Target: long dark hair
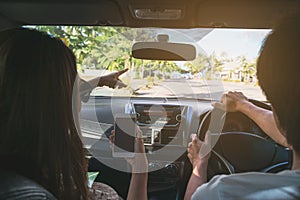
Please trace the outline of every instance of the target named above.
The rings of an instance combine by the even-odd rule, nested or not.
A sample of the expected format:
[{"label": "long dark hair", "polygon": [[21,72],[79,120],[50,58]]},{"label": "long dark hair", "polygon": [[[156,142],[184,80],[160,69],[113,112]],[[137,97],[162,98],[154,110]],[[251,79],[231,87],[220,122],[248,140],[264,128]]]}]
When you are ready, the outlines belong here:
[{"label": "long dark hair", "polygon": [[0,156],[7,158],[1,161],[1,167],[8,168],[31,178],[43,186],[55,195],[58,199],[88,199],[87,180],[87,163],[83,145],[75,125],[77,119],[73,117],[72,94],[77,74],[75,56],[67,46],[59,39],[54,38],[47,34],[34,30],[23,28],[5,30],[0,33],[0,146]]}]

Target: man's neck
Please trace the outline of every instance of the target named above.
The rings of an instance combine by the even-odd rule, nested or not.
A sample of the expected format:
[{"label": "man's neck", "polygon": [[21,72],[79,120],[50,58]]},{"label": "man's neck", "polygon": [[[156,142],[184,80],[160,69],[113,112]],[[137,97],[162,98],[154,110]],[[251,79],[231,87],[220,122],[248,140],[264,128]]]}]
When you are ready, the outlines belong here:
[{"label": "man's neck", "polygon": [[293,163],[292,170],[300,170],[300,157],[295,153],[297,152],[293,151]]}]

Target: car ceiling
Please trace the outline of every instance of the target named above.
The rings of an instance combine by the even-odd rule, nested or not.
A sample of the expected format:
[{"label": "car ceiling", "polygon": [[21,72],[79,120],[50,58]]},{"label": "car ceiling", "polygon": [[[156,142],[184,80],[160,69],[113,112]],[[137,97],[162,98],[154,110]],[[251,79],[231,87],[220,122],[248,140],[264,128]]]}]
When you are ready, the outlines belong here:
[{"label": "car ceiling", "polygon": [[[192,28],[199,27],[214,28],[218,27],[223,28],[269,28],[273,27],[276,21],[283,17],[300,11],[300,0],[185,0],[187,1],[179,0],[0,0],[0,16],[1,20],[20,25],[106,25],[136,27],[156,27],[179,28]],[[137,9],[145,9],[154,12],[159,12],[167,10],[180,10],[181,15],[176,19],[138,19],[133,12]]]}]

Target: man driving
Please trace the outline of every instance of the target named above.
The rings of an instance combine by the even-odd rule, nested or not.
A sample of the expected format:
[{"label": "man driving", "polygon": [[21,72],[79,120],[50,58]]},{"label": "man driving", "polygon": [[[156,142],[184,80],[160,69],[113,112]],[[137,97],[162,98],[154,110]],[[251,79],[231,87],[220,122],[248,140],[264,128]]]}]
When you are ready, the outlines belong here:
[{"label": "man driving", "polygon": [[185,196],[185,199],[300,199],[300,134],[298,129],[300,120],[300,109],[299,105],[300,91],[300,83],[299,74],[300,64],[299,60],[300,52],[300,15],[291,18],[285,19],[285,21],[275,28],[267,38],[261,51],[257,64],[257,76],[261,87],[272,106],[272,111],[267,111],[255,106],[248,101],[242,93],[234,92],[230,92],[222,97],[222,101],[213,105],[230,112],[239,111],[247,115],[257,123],[273,140],[282,145],[287,146],[292,150],[293,154],[292,170],[286,170],[276,174],[266,173],[252,172],[229,175],[216,176],[207,183],[207,165],[210,154],[202,155],[199,154],[201,147],[206,146],[207,142],[200,141],[196,135],[193,135],[192,141],[188,146],[188,156],[193,166],[193,171],[189,181]]}]

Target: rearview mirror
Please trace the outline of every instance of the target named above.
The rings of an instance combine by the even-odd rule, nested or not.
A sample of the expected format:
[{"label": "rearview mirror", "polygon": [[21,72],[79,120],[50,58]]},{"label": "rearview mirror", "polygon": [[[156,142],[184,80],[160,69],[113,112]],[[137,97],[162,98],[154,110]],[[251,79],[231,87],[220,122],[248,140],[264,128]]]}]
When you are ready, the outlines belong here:
[{"label": "rearview mirror", "polygon": [[193,45],[189,44],[178,43],[158,42],[138,42],[133,45],[132,50],[132,57],[140,59],[155,60],[181,61],[190,61],[195,59],[196,57],[196,49]]}]

